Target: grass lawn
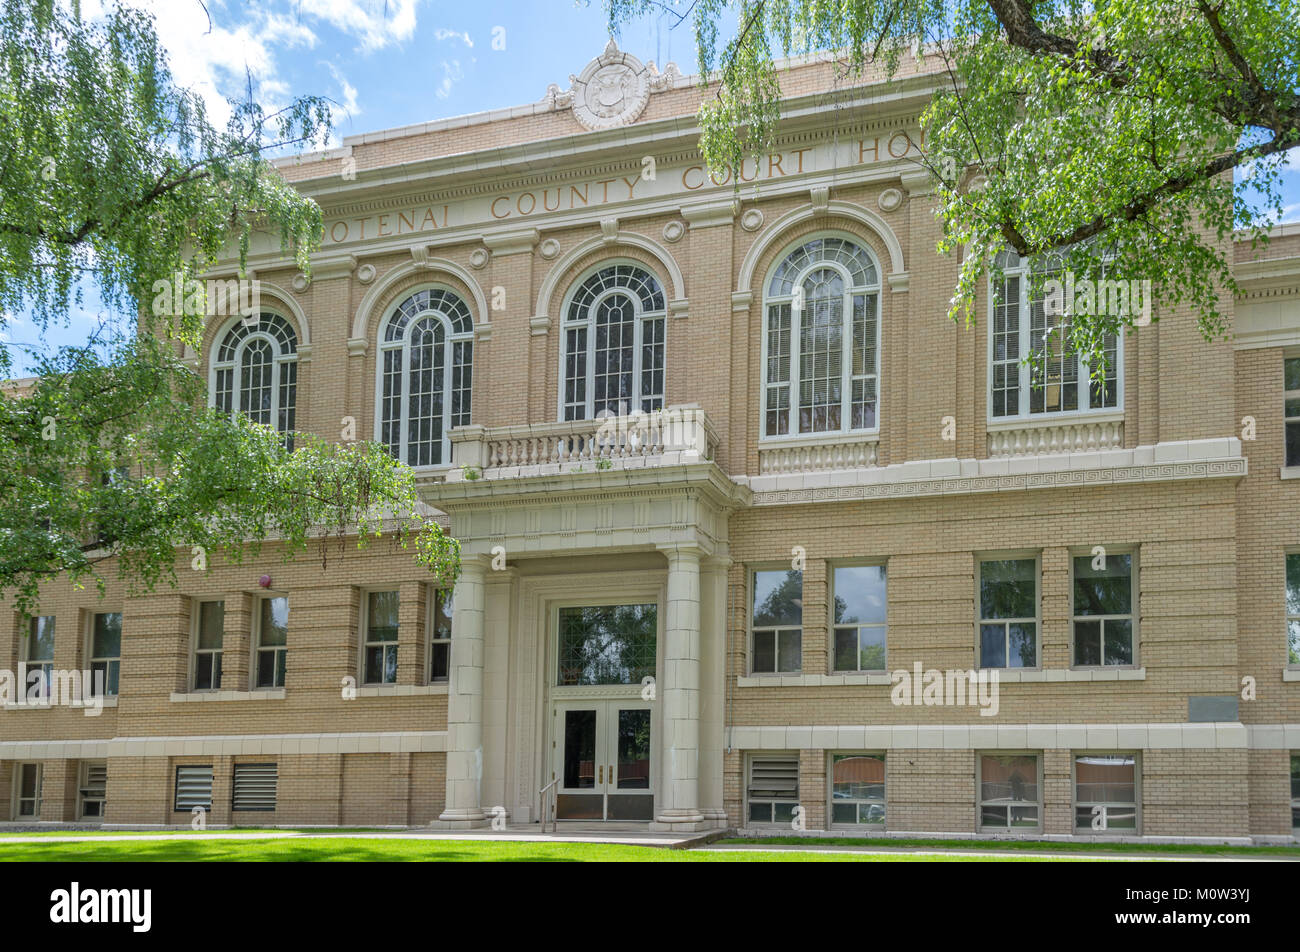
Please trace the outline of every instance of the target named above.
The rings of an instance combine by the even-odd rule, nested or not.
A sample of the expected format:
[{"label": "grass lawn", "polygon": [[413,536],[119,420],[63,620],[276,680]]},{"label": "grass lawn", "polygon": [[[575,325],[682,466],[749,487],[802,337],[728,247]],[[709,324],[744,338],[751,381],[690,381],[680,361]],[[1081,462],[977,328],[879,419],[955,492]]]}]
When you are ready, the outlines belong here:
[{"label": "grass lawn", "polygon": [[[447,840],[399,838],[302,837],[271,840],[201,840],[179,837],[174,841],[102,841],[79,843],[42,843],[0,844],[0,862],[60,861],[65,862],[235,861],[304,862],[329,861],[428,861],[451,862],[484,861],[629,862],[762,862],[767,861],[822,862],[832,861],[915,862],[934,858],[901,853],[883,856],[830,853],[738,851],[720,852],[681,850],[614,844]],[[1008,855],[994,861],[1038,861],[1036,857]],[[956,861],[988,861],[983,857],[954,857]]]},{"label": "grass lawn", "polygon": [[1165,845],[1144,843],[1130,844],[1113,842],[1085,843],[1022,840],[1006,841],[975,841],[964,839],[896,838],[833,838],[764,837],[760,838],[731,838],[717,841],[721,844],[891,848],[923,848],[949,850],[994,851],[1029,851],[1062,853],[1095,853],[1227,856],[1234,855],[1253,856],[1270,855],[1300,858],[1300,846],[1253,846],[1174,844]]}]

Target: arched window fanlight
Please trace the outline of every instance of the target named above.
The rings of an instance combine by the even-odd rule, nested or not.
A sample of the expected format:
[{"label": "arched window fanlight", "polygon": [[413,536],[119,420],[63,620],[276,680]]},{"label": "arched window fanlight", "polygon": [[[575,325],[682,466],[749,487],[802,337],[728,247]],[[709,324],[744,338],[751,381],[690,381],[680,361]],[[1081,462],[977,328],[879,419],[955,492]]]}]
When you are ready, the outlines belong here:
[{"label": "arched window fanlight", "polygon": [[774,269],[765,290],[764,380],[764,437],[774,437],[875,430],[878,426],[880,324],[879,317],[879,271],[869,251],[847,238],[826,236],[808,239],[789,251]]},{"label": "arched window fanlight", "polygon": [[256,321],[238,320],[222,337],[213,358],[211,387],[213,406],[222,412],[244,414],[255,422],[273,427],[286,436],[286,444],[292,449],[292,432],[295,425],[298,338],[289,322],[278,314],[263,311]]},{"label": "arched window fanlight", "polygon": [[411,294],[398,304],[381,327],[379,345],[378,418],[379,441],[397,458],[413,466],[441,465],[451,463],[449,430],[470,423],[471,411],[473,341],[473,323],[469,308],[457,294],[444,288],[427,288]]},{"label": "arched window fanlight", "polygon": [[664,368],[666,317],[665,295],[657,279],[644,268],[633,263],[606,264],[583,279],[570,294],[564,308],[560,411],[563,420],[593,419],[605,415],[624,415],[636,410],[647,412],[662,409],[664,401]]}]

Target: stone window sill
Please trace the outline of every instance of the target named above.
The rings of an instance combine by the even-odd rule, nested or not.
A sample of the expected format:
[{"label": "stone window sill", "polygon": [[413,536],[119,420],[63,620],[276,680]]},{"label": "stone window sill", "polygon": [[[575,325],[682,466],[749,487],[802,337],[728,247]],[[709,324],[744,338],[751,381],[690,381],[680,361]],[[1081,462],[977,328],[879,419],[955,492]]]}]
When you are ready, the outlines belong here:
[{"label": "stone window sill", "polygon": [[984,669],[999,671],[999,682],[1008,683],[1077,682],[1115,681],[1146,681],[1145,667],[1110,667],[1103,668],[1027,669]]},{"label": "stone window sill", "polygon": [[449,691],[449,685],[443,682],[427,685],[366,685],[356,687],[356,697],[390,697],[447,695]]},{"label": "stone window sill", "polygon": [[[982,671],[998,671],[1000,683],[1089,682],[1112,681],[1146,681],[1145,667],[1131,668],[1117,668],[1099,669],[976,669]],[[736,687],[886,686],[892,684],[891,672],[871,672],[865,673],[826,675],[759,675],[741,676],[737,678]],[[1300,680],[1300,669],[1284,671],[1284,680]]]},{"label": "stone window sill", "polygon": [[286,696],[286,688],[276,688],[250,691],[196,691],[181,693],[170,693],[171,702],[206,702],[229,701],[270,700],[283,700]]},{"label": "stone window sill", "polygon": [[760,674],[737,677],[737,687],[784,687],[829,686],[886,685],[891,683],[889,672],[865,672],[863,673],[845,673],[832,675],[810,674],[790,674],[786,675]]},{"label": "stone window sill", "polygon": [[1283,466],[1280,470],[1280,479],[1285,480],[1300,479],[1300,466]]},{"label": "stone window sill", "polygon": [[1287,667],[1282,670],[1282,680],[1285,682],[1300,682],[1300,668]]}]

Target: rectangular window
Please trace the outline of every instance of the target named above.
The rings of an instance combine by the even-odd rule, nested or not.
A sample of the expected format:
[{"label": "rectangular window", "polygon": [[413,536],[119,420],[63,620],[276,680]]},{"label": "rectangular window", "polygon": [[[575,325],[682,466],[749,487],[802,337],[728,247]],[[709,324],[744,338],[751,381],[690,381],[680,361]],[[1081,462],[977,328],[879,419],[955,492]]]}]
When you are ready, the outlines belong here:
[{"label": "rectangular window", "polygon": [[429,608],[431,614],[428,626],[429,657],[428,668],[428,683],[443,683],[449,680],[452,622],[454,611],[453,591],[434,589]]},{"label": "rectangular window", "polygon": [[193,684],[195,690],[217,690],[221,687],[224,632],[224,601],[207,601],[199,603],[197,615],[197,627]]},{"label": "rectangular window", "polygon": [[886,787],[885,782],[885,755],[833,754],[831,768],[831,821],[833,825],[860,826],[883,826],[885,819]]},{"label": "rectangular window", "polygon": [[1285,559],[1286,595],[1286,616],[1288,652],[1288,666],[1300,666],[1300,553],[1289,553]]},{"label": "rectangular window", "polygon": [[213,770],[211,765],[185,765],[176,767],[175,784],[174,810],[178,812],[189,813],[197,807],[211,812],[212,802]]},{"label": "rectangular window", "polygon": [[105,815],[106,799],[107,767],[105,761],[85,761],[80,764],[79,801],[78,817],[82,819],[103,819]]},{"label": "rectangular window", "polygon": [[272,763],[248,764],[240,763],[234,765],[232,789],[232,810],[238,812],[273,812],[276,808],[278,774],[277,765]]},{"label": "rectangular window", "polygon": [[42,789],[42,765],[38,763],[22,763],[17,766],[17,783],[18,787],[16,809],[16,816],[20,818],[27,817],[36,818],[40,816]]},{"label": "rectangular window", "polygon": [[365,632],[363,649],[364,665],[364,684],[395,684],[397,679],[398,639],[399,627],[398,623],[399,593],[395,591],[368,592],[366,607]]},{"label": "rectangular window", "polygon": [[1038,666],[1038,563],[1036,558],[981,560],[978,567],[979,617],[979,665],[983,668],[1032,668]]},{"label": "rectangular window", "polygon": [[1137,831],[1137,769],[1136,756],[1129,754],[1114,755],[1080,755],[1075,758],[1075,832],[1117,832],[1124,833]]},{"label": "rectangular window", "polygon": [[1033,831],[1040,827],[1041,806],[1039,776],[1039,759],[1037,755],[981,755],[979,759],[980,831],[999,832]]},{"label": "rectangular window", "polygon": [[119,688],[120,658],[122,626],[122,616],[120,612],[94,614],[91,638],[91,652],[92,691],[101,691],[108,696],[117,696]]},{"label": "rectangular window", "polygon": [[[55,626],[55,615],[32,617],[29,622],[27,636],[23,640],[20,660],[26,665],[26,678],[30,679],[33,671],[40,671],[41,697],[50,698],[53,661]],[[20,694],[24,695],[32,682],[25,679],[19,687]]]},{"label": "rectangular window", "polygon": [[284,596],[262,598],[261,602],[256,653],[256,688],[276,688],[285,686],[287,654],[287,630],[289,610],[288,598]]},{"label": "rectangular window", "polygon": [[602,606],[562,607],[558,614],[558,684],[562,686],[577,685],[638,685],[655,674],[657,642],[657,606],[653,604],[623,604]]},{"label": "rectangular window", "polygon": [[801,669],[802,599],[802,570],[768,570],[753,572],[752,634],[751,669],[753,673],[798,673]]},{"label": "rectangular window", "polygon": [[839,566],[832,571],[832,591],[834,655],[833,665],[835,672],[884,671],[886,667],[886,576],[885,566]]},{"label": "rectangular window", "polygon": [[1285,465],[1289,467],[1300,466],[1300,356],[1284,359],[1284,390]]},{"label": "rectangular window", "polygon": [[749,768],[749,781],[747,786],[748,822],[760,824],[788,824],[794,819],[794,807],[798,804],[798,787],[799,761],[797,755],[765,756],[751,757]]},{"label": "rectangular window", "polygon": [[[1067,294],[1076,288],[1059,269],[1028,269],[1027,262],[1011,254],[1001,281],[992,286],[990,332],[990,414],[993,419],[1113,409],[1119,407],[1121,350],[1116,334],[1104,334],[1102,345],[1107,364],[1094,370],[1072,346],[1070,320],[1062,312]],[[1095,284],[1098,306],[1118,315],[1136,310],[1140,301],[1132,298],[1133,284],[1104,278]],[[1021,365],[1027,354],[1031,361]]]},{"label": "rectangular window", "polygon": [[1293,829],[1300,830],[1300,754],[1292,753],[1290,760],[1290,787],[1292,822]]},{"label": "rectangular window", "polygon": [[1073,559],[1073,607],[1074,666],[1134,665],[1135,654],[1132,565],[1132,554],[1082,555]]}]

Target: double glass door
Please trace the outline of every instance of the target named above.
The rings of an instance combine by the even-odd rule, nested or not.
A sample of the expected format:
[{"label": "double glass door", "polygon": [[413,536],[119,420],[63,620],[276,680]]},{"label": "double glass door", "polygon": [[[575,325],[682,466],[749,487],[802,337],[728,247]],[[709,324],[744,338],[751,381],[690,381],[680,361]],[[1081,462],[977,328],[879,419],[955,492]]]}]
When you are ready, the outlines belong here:
[{"label": "double glass door", "polygon": [[559,820],[618,821],[648,822],[653,819],[653,779],[651,775],[651,712],[649,703],[624,700],[574,701],[557,702],[553,715],[555,760],[554,775],[557,779],[556,814]]}]

